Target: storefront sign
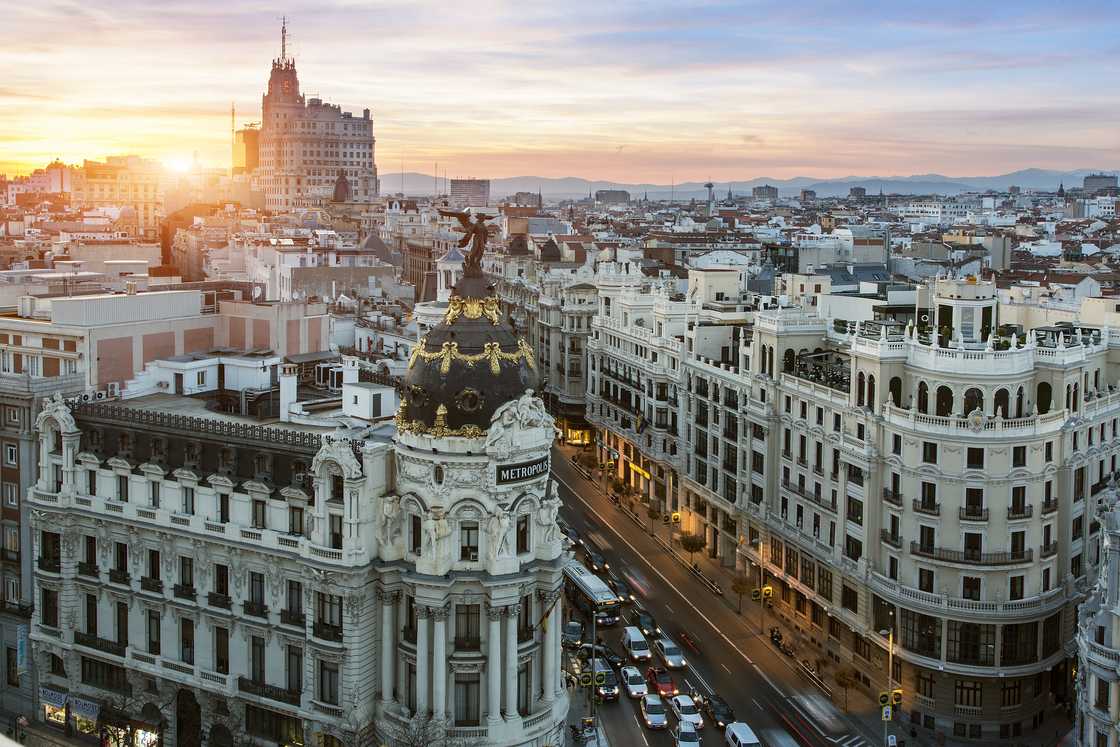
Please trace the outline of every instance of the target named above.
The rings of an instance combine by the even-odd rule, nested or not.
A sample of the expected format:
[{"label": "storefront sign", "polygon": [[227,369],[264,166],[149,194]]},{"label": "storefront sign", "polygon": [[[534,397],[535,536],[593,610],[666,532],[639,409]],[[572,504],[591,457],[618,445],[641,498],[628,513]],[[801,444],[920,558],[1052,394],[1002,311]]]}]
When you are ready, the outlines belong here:
[{"label": "storefront sign", "polygon": [[634,463],[630,463],[629,466],[632,472],[634,472],[642,476],[648,480],[652,477],[649,472],[643,469]]},{"label": "storefront sign", "polygon": [[29,626],[25,625],[19,625],[17,629],[17,673],[21,675],[29,672]]},{"label": "storefront sign", "polygon": [[46,722],[63,728],[66,723],[66,705],[68,694],[41,686],[39,690],[39,698]]},{"label": "storefront sign", "polygon": [[74,728],[80,734],[97,734],[97,721],[100,709],[100,704],[75,697],[70,698],[70,710]]},{"label": "storefront sign", "polygon": [[498,465],[496,479],[497,484],[507,484],[530,480],[547,474],[549,470],[549,458],[547,455],[536,460],[509,465]]}]

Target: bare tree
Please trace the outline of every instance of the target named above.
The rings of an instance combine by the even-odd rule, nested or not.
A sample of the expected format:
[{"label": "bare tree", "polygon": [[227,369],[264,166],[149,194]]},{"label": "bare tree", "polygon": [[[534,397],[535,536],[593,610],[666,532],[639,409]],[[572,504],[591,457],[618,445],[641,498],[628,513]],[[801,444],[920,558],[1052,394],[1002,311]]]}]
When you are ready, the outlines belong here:
[{"label": "bare tree", "polygon": [[681,546],[684,551],[689,553],[689,561],[690,565],[694,565],[694,553],[703,550],[707,544],[706,539],[703,535],[690,533],[681,533],[680,538]]},{"label": "bare tree", "polygon": [[753,588],[751,580],[748,576],[742,574],[738,574],[732,579],[731,590],[738,595],[738,614],[742,613],[742,596]]}]

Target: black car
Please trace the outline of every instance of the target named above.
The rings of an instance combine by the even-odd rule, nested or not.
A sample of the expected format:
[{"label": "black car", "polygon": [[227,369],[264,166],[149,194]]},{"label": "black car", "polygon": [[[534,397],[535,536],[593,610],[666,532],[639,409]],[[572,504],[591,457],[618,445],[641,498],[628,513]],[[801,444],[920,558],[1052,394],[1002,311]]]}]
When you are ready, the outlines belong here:
[{"label": "black car", "polygon": [[628,583],[611,571],[607,576],[607,582],[610,587],[618,596],[620,603],[624,604],[628,604],[636,601],[635,593]]},{"label": "black car", "polygon": [[594,656],[605,660],[616,670],[627,663],[625,658],[611,649],[604,645],[594,645],[590,643],[584,643],[577,648],[576,654],[579,660],[585,662]]},{"label": "black car", "polygon": [[722,729],[735,721],[735,716],[733,711],[730,706],[717,695],[712,695],[700,699],[701,710],[708,719]]},{"label": "black car", "polygon": [[571,540],[573,544],[578,545],[582,543],[581,537],[578,531],[569,525],[558,522],[561,532]]},{"label": "black car", "polygon": [[609,565],[606,561],[605,557],[600,553],[594,550],[589,549],[587,553],[587,559],[590,569],[595,573],[603,573],[609,570]]},{"label": "black car", "polygon": [[631,624],[639,628],[644,636],[648,639],[657,638],[661,637],[661,630],[654,617],[644,608],[639,606],[634,606],[630,619]]}]

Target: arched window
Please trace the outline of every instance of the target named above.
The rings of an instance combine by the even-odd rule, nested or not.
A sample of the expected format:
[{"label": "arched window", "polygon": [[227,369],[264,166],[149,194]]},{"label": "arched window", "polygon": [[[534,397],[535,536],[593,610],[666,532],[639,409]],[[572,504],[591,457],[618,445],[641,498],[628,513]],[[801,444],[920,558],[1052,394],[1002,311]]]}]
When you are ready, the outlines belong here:
[{"label": "arched window", "polygon": [[891,378],[889,384],[889,391],[892,402],[895,406],[900,407],[903,405],[901,397],[902,391],[902,382],[901,378],[896,376]]},{"label": "arched window", "polygon": [[1073,410],[1073,390],[1071,385],[1067,384],[1066,389],[1065,406],[1067,410]]},{"label": "arched window", "polygon": [[875,379],[874,375],[868,375],[867,392],[867,400],[868,406],[874,409],[876,404],[876,392]]},{"label": "arched window", "polygon": [[1043,381],[1038,384],[1036,390],[1036,396],[1037,410],[1038,414],[1045,414],[1049,412],[1051,406],[1052,394],[1052,386],[1047,382]]},{"label": "arched window", "polygon": [[1024,397],[1024,391],[1022,385],[1017,389],[1015,409],[1015,417],[1019,418],[1023,417]]},{"label": "arched window", "polygon": [[929,410],[929,392],[927,383],[923,381],[919,383],[918,390],[918,402],[917,404],[919,413],[928,414]]},{"label": "arched window", "polygon": [[787,373],[793,373],[795,369],[795,352],[791,349],[787,349],[784,354],[783,358],[784,364],[783,370]]},{"label": "arched window", "polygon": [[941,386],[937,388],[936,403],[936,415],[943,417],[951,416],[953,412],[954,395],[950,387],[946,386]]},{"label": "arched window", "polygon": [[994,414],[1005,419],[1009,417],[1009,393],[1005,388],[1001,388],[995,393],[994,408]]},{"label": "arched window", "polygon": [[982,410],[984,405],[983,400],[983,392],[979,389],[974,387],[966,390],[964,401],[964,415],[968,415],[978,408]]},{"label": "arched window", "polygon": [[1074,412],[1080,411],[1080,388],[1079,384],[1074,384],[1072,394],[1072,408]]},{"label": "arched window", "polygon": [[865,376],[862,371],[858,373],[857,382],[857,406],[865,406]]}]

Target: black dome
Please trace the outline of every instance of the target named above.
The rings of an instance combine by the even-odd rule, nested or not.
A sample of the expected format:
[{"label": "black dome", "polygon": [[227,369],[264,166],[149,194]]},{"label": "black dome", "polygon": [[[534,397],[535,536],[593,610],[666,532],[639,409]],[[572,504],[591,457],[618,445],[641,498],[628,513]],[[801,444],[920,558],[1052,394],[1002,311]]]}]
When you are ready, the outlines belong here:
[{"label": "black dome", "polygon": [[496,410],[507,402],[518,398],[528,389],[538,390],[538,375],[533,351],[526,341],[517,337],[510,325],[501,318],[497,300],[483,278],[465,276],[453,291],[444,320],[420,340],[412,355],[404,381],[401,406],[397,416],[398,430],[438,436],[479,437],[485,433]]}]

